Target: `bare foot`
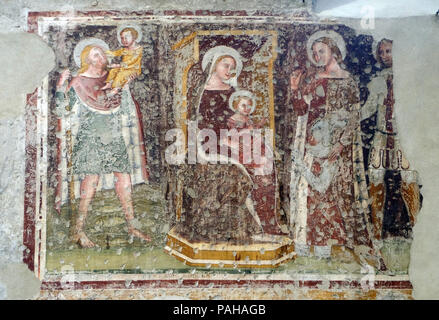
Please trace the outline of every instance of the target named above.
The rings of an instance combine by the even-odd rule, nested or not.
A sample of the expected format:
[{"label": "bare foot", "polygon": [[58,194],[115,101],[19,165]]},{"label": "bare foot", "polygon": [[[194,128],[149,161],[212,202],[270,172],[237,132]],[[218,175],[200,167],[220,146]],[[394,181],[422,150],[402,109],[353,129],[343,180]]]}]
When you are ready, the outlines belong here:
[{"label": "bare foot", "polygon": [[114,88],[110,91],[111,96],[112,95],[118,94],[121,89],[122,88],[116,87]]},{"label": "bare foot", "polygon": [[148,242],[152,241],[151,240],[151,238],[149,236],[134,228],[130,228],[128,233],[134,236],[144,240]]},{"label": "bare foot", "polygon": [[112,88],[111,87],[111,82],[107,82],[109,83],[105,83],[107,84],[100,89],[103,90],[104,90]]},{"label": "bare foot", "polygon": [[82,248],[91,248],[95,246],[95,244],[89,239],[85,233],[81,231],[82,232],[78,232],[75,236],[74,234],[73,241],[76,243]]}]

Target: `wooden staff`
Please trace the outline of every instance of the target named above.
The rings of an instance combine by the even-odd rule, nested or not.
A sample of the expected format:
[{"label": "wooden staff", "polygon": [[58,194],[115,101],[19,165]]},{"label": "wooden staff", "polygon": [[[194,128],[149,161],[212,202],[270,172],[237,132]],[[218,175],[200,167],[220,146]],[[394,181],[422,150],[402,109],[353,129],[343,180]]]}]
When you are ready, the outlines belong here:
[{"label": "wooden staff", "polygon": [[[75,186],[73,170],[73,162],[72,158],[73,154],[73,143],[71,127],[71,112],[74,106],[70,106],[70,100],[69,103],[66,107],[66,109],[69,113],[68,118],[69,116],[69,126],[66,132],[66,138],[67,160],[67,165],[68,187],[68,209],[70,220],[70,226],[74,225],[76,213],[77,212],[76,208],[75,191]],[[73,233],[74,228],[71,228],[69,233]]]}]

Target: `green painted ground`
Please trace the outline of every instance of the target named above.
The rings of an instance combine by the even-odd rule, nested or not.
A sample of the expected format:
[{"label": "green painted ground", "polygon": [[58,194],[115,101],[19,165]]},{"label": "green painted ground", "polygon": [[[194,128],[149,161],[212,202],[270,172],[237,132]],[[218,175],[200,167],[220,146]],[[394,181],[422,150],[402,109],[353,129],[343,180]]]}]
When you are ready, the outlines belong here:
[{"label": "green painted ground", "polygon": [[[151,236],[153,240],[149,243],[128,237],[124,216],[118,200],[113,190],[96,193],[86,224],[86,234],[99,246],[89,249],[82,249],[70,241],[69,227],[74,220],[66,204],[62,209],[61,215],[55,212],[49,200],[49,210],[47,218],[47,246],[46,267],[48,274],[55,274],[61,271],[63,267],[68,266],[76,271],[125,273],[148,273],[173,272],[180,273],[193,272],[194,268],[186,265],[165,253],[163,249],[166,235],[169,229],[169,218],[166,213],[165,204],[161,191],[157,186],[145,185],[134,186],[133,195],[136,216],[141,230]],[[254,269],[250,270],[240,269],[197,269],[201,272],[252,273],[314,273],[337,274],[360,273],[360,266],[348,257],[340,257],[336,259],[319,259],[311,257],[298,257],[293,261],[276,269]],[[410,245],[407,241],[393,240],[385,243],[382,251],[387,265],[390,270],[386,274],[403,274],[407,273]]]}]

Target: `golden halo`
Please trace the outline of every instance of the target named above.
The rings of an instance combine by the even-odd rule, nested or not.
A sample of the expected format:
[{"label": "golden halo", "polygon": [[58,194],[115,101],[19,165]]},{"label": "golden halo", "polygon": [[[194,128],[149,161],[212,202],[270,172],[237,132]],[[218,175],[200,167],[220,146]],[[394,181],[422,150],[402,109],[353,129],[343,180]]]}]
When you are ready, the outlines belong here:
[{"label": "golden halo", "polygon": [[318,64],[314,59],[312,50],[312,46],[316,40],[321,39],[319,38],[326,37],[332,39],[336,44],[339,49],[342,56],[342,60],[344,60],[346,55],[346,45],[344,40],[342,36],[338,33],[332,30],[321,30],[316,32],[310,36],[307,42],[307,50],[308,58],[314,65],[318,65]]},{"label": "golden halo", "polygon": [[118,26],[117,31],[117,38],[120,45],[122,46],[120,35],[121,31],[127,28],[133,28],[138,34],[138,36],[136,40],[137,43],[141,41],[143,34],[141,29],[140,26],[136,25],[132,24],[134,25],[122,25]]},{"label": "golden halo", "polygon": [[80,57],[82,52],[84,48],[90,45],[94,45],[101,48],[105,51],[109,50],[109,48],[108,44],[104,41],[100,39],[96,38],[88,38],[81,40],[76,46],[73,53],[73,57],[76,64],[80,69],[81,65],[81,61]]}]

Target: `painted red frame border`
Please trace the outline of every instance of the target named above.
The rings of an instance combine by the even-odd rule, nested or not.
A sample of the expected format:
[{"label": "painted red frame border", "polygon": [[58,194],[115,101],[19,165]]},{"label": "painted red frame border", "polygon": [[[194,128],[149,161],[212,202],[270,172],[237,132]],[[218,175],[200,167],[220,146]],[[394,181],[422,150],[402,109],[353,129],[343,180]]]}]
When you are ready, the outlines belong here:
[{"label": "painted red frame border", "polygon": [[[328,284],[328,282],[323,280],[217,280],[195,279],[185,279],[181,281],[172,279],[173,280],[133,280],[127,288],[126,280],[94,281],[89,281],[73,282],[70,286],[71,289],[79,290],[84,289],[136,289],[159,288],[179,288],[183,289],[198,288],[230,288],[243,287],[251,285],[254,288],[266,288],[275,285],[280,287],[293,286],[299,289],[321,289],[322,285]],[[384,289],[409,290],[414,289],[409,281],[373,281],[373,289]],[[351,289],[361,289],[364,284],[359,281],[343,281],[336,280],[330,281],[327,290],[342,289],[340,290]],[[57,281],[48,282],[42,282],[41,290],[63,290],[67,284]]]},{"label": "painted red frame border", "polygon": [[[298,288],[319,289],[328,280],[211,280],[199,279],[167,280],[160,279],[156,280],[133,280],[128,288],[125,280],[87,281],[74,282],[70,288],[76,290],[86,289],[131,289],[154,288],[213,288],[232,288],[250,286],[257,288],[271,287],[275,285],[282,287],[289,286],[294,286]],[[37,89],[32,93],[27,95],[25,115],[26,128],[25,149],[25,178],[24,217],[23,242],[25,249],[23,253],[23,261],[31,271],[34,271],[35,238],[36,228],[35,214],[36,204],[36,190],[42,186],[36,186],[36,177],[37,149],[31,143],[34,132],[30,129],[35,128],[37,118],[36,114],[38,90]],[[151,16],[155,15],[174,16],[240,16],[244,17],[273,16],[280,17],[280,15],[265,11],[255,11],[250,15],[245,11],[217,11],[203,10],[189,11],[167,10],[158,12],[152,11],[123,11],[101,10],[99,11],[75,11],[75,16],[82,17],[107,16],[117,20],[121,13],[125,16]],[[40,12],[28,12],[28,33],[38,33],[38,17],[54,17],[67,16],[66,12],[56,11],[44,11]],[[374,289],[385,289],[408,290],[414,289],[410,281],[373,281]],[[357,280],[346,281],[330,280],[328,289],[362,289],[362,283]],[[67,287],[59,281],[42,281],[41,290],[62,290]]]},{"label": "painted red frame border", "polygon": [[35,126],[37,119],[35,112],[37,106],[38,88],[33,93],[27,95],[26,103],[25,116],[26,133],[25,136],[25,182],[24,205],[23,243],[25,247],[23,254],[23,261],[31,271],[34,271],[35,236],[36,227],[35,229],[36,189],[36,175],[37,153],[36,147],[31,143],[32,137],[35,133],[31,131]]}]

